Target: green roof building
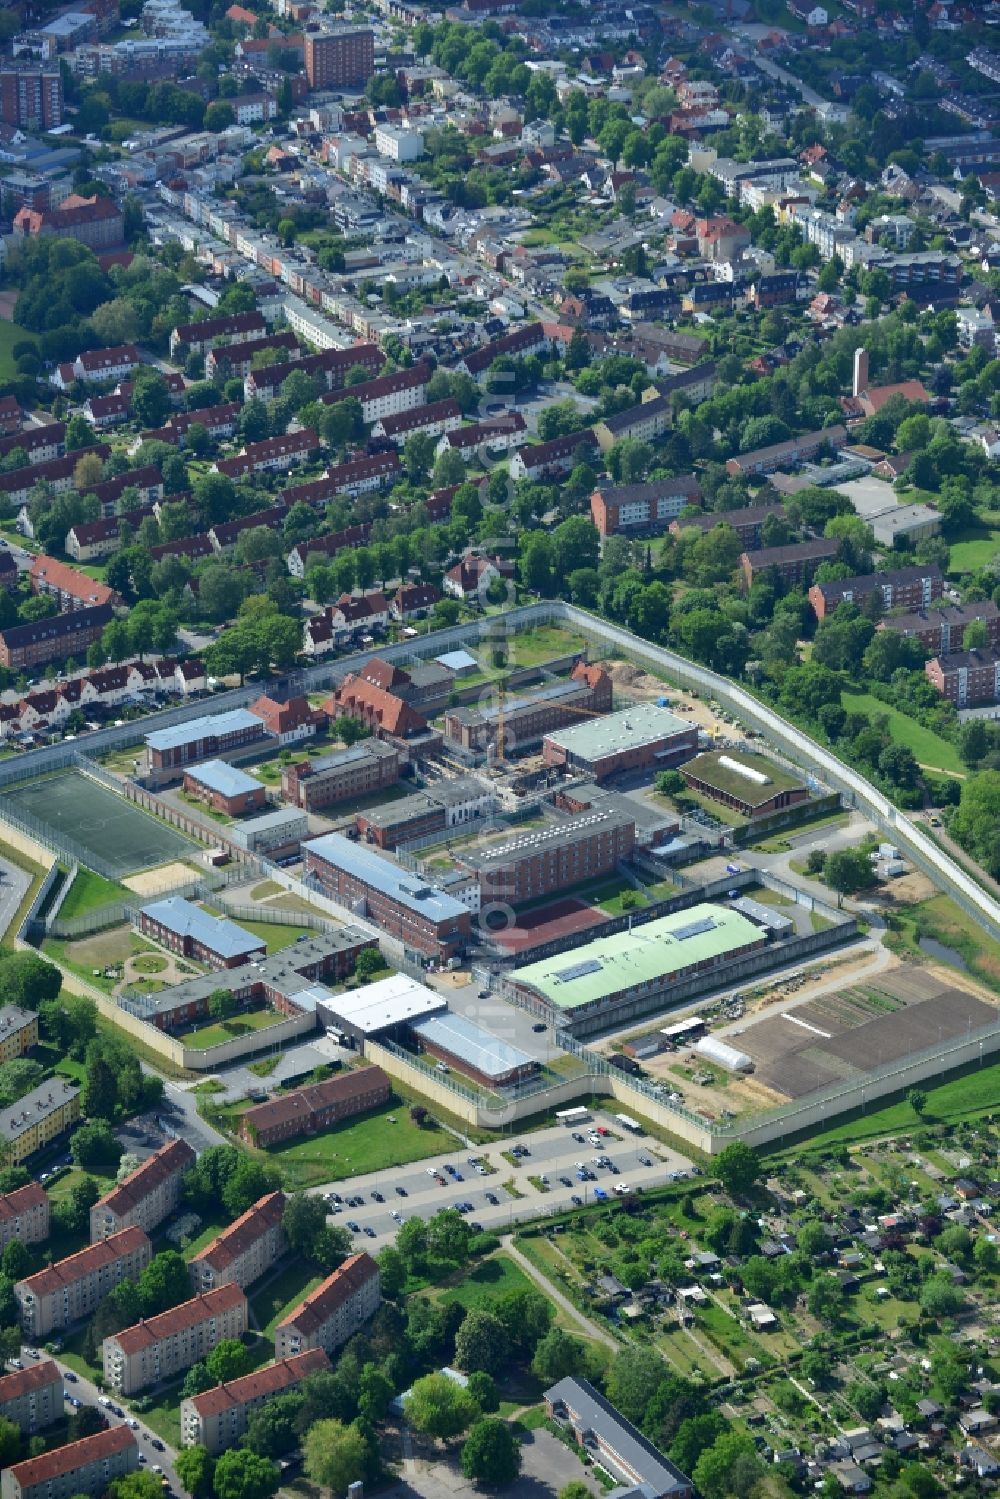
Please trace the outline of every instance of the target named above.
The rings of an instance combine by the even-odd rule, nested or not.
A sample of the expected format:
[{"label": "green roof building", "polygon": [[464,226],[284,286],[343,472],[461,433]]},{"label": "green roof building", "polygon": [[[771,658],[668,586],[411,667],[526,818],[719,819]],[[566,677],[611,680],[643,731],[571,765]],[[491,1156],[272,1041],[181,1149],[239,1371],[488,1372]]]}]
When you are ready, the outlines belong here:
[{"label": "green roof building", "polygon": [[516,970],[514,979],[518,987],[527,989],[573,1021],[578,1017],[662,992],[665,1004],[669,1002],[670,986],[764,946],[768,935],[741,913],[719,905],[705,903],[597,940],[568,952],[560,953]]}]

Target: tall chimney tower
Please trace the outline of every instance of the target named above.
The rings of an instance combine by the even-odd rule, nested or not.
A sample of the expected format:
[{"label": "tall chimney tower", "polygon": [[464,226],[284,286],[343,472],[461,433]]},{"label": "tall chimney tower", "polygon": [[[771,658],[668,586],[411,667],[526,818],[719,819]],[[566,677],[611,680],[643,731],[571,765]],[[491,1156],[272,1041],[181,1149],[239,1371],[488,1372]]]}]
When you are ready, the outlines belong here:
[{"label": "tall chimney tower", "polygon": [[869,357],[866,349],[860,347],[855,352],[854,360],[853,383],[852,395],[856,398],[868,389],[869,371]]}]

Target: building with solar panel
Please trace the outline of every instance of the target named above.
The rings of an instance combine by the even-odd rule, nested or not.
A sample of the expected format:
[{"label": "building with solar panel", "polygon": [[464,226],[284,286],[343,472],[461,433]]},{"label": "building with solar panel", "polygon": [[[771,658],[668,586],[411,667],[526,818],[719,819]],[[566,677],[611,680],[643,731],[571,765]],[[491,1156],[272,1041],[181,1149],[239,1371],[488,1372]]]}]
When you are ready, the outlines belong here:
[{"label": "building with solar panel", "polygon": [[563,891],[610,873],[631,856],[635,843],[635,817],[614,808],[603,808],[514,835],[503,841],[455,851],[453,856],[456,867],[472,875],[478,884],[481,904],[497,901],[519,907],[557,891]]},{"label": "building with solar panel", "polygon": [[510,981],[516,995],[547,1006],[554,1023],[577,1034],[586,1034],[658,1008],[666,1008],[691,994],[694,981],[704,974],[707,987],[715,971],[767,945],[769,935],[739,911],[704,903],[596,940],[571,952],[561,952],[516,970]]}]

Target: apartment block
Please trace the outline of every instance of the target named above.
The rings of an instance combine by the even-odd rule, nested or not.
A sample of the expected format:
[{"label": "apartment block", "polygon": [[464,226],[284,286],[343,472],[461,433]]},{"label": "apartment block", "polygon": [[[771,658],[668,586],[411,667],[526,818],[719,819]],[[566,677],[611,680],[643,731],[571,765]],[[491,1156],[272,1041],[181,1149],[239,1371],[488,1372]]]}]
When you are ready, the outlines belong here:
[{"label": "apartment block", "polygon": [[821,538],[787,545],[771,547],[742,553],[739,564],[745,589],[749,591],[758,578],[767,574],[776,576],[783,586],[789,588],[810,583],[818,567],[824,562],[836,560],[840,544],[835,538]]},{"label": "apartment block", "polygon": [[182,1399],[180,1408],[183,1445],[203,1445],[213,1456],[238,1445],[247,1428],[250,1416],[268,1400],[291,1389],[307,1376],[331,1369],[329,1359],[321,1348],[311,1348],[290,1358],[284,1358],[229,1383],[221,1384],[193,1397]]},{"label": "apartment block", "polygon": [[47,131],[61,126],[63,117],[63,82],[59,62],[12,62],[7,60],[0,69],[0,119],[6,125],[32,132]]},{"label": "apartment block", "polygon": [[982,623],[986,630],[986,645],[995,649],[1000,648],[1000,608],[990,600],[981,600],[962,605],[953,605],[890,616],[880,622],[877,628],[888,630],[905,637],[915,639],[926,649],[936,655],[945,655],[963,648],[965,632],[969,625]]},{"label": "apartment block", "polygon": [[319,34],[306,33],[304,37],[304,65],[310,88],[314,90],[364,84],[374,72],[374,32],[369,28],[352,28],[346,27]]},{"label": "apartment block", "polygon": [[0,1111],[0,1137],[10,1145],[10,1164],[18,1164],[61,1134],[80,1117],[80,1088],[62,1079],[56,1078],[44,1082],[13,1104]]},{"label": "apartment block", "polygon": [[48,1238],[50,1229],[50,1201],[47,1194],[40,1184],[33,1182],[8,1194],[0,1195],[0,1252],[15,1239],[27,1245],[42,1242]]},{"label": "apartment block", "polygon": [[813,585],[809,591],[809,599],[817,618],[822,619],[836,610],[842,602],[859,604],[872,595],[877,596],[882,609],[922,610],[942,595],[944,580],[937,564],[926,564],[870,575],[864,575]]},{"label": "apartment block", "polygon": [[376,1311],[380,1303],[380,1277],[377,1264],[367,1253],[362,1252],[349,1258],[280,1322],[275,1331],[275,1351],[278,1358],[291,1358],[308,1349],[321,1348],[329,1355],[357,1332]]},{"label": "apartment block", "polygon": [[959,708],[979,704],[992,704],[1000,701],[1000,652],[990,648],[961,651],[934,658],[925,664],[925,674],[936,690]]},{"label": "apartment block", "polygon": [[195,1152],[185,1140],[175,1139],[157,1151],[94,1204],[90,1211],[90,1234],[92,1242],[97,1242],[130,1227],[138,1227],[149,1233],[176,1210],[180,1204],[184,1173],[196,1162]]},{"label": "apartment block", "polygon": [[33,1047],[37,1045],[39,1039],[37,1014],[13,1004],[8,1004],[0,1008],[0,1064],[22,1057]]},{"label": "apartment block", "polygon": [[275,1264],[287,1248],[281,1221],[287,1201],[282,1191],[275,1191],[262,1197],[190,1261],[188,1269],[196,1292],[205,1292],[226,1284],[235,1284],[245,1289]]},{"label": "apartment block", "polygon": [[123,1423],[13,1465],[3,1471],[0,1481],[0,1496],[4,1499],[72,1499],[78,1495],[102,1495],[112,1482],[138,1469],[138,1447],[132,1431]]},{"label": "apartment block", "polygon": [[151,1319],[142,1321],[105,1339],[103,1345],[104,1374],[107,1385],[123,1395],[128,1396],[185,1370],[203,1359],[220,1341],[241,1338],[248,1327],[248,1304],[242,1289],[234,1284],[227,1284],[200,1295]]},{"label": "apartment block", "polygon": [[701,504],[701,489],[696,476],[691,474],[666,480],[614,487],[602,486],[593,491],[590,501],[592,520],[602,536],[620,533],[660,532],[688,506]]},{"label": "apartment block", "polygon": [[826,447],[835,451],[843,445],[847,438],[846,428],[841,425],[834,425],[776,444],[742,454],[727,461],[726,466],[728,474],[736,477],[745,476],[750,477],[764,474],[812,460]]},{"label": "apartment block", "polygon": [[685,530],[692,529],[704,534],[720,525],[727,525],[735,530],[744,548],[749,551],[760,547],[762,527],[768,516],[783,519],[786,513],[784,504],[775,503],[724,511],[709,511],[698,515],[672,520],[668,528],[671,534],[678,535]]},{"label": "apartment block", "polygon": [[61,1419],[64,1413],[64,1387],[62,1372],[51,1359],[45,1359],[20,1370],[0,1376],[0,1417],[14,1423],[22,1433],[29,1434],[39,1431]]},{"label": "apartment block", "polygon": [[152,1258],[152,1247],[148,1235],[139,1227],[130,1227],[82,1250],[16,1283],[14,1290],[24,1331],[36,1341],[53,1330],[68,1326],[91,1315],[106,1295],[124,1279],[136,1280]]}]

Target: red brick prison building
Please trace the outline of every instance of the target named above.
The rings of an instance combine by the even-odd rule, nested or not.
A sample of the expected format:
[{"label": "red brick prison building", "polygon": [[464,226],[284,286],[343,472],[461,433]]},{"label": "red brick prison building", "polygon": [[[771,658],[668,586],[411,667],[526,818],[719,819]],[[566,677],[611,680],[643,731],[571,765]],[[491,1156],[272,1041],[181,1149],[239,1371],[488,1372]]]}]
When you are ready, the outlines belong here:
[{"label": "red brick prison building", "polygon": [[[569,680],[557,682],[531,695],[506,699],[503,717],[504,751],[508,756],[537,746],[548,732],[576,723],[592,714],[609,712],[612,707],[612,684],[610,676],[599,666],[589,666],[581,661],[574,666]],[[445,737],[466,751],[480,755],[495,744],[498,732],[499,705],[480,708],[459,708],[448,710],[445,720]]]},{"label": "red brick prison building", "polygon": [[183,778],[183,790],[188,795],[194,797],[227,816],[238,817],[265,810],[267,799],[265,785],[248,774],[222,760],[215,759],[204,762],[186,771]]},{"label": "red brick prison building", "polygon": [[399,753],[395,747],[376,739],[369,739],[341,751],[286,766],[282,772],[282,798],[298,807],[310,811],[375,792],[397,784],[400,770]]},{"label": "red brick prison building", "polygon": [[141,909],[139,927],[142,934],[183,956],[217,969],[235,969],[247,964],[251,958],[266,956],[266,943],[226,918],[215,917],[196,905],[180,897],[167,897]]},{"label": "red brick prison building", "polygon": [[312,1084],[275,1097],[246,1111],[241,1119],[240,1134],[244,1142],[263,1148],[308,1134],[313,1134],[387,1103],[392,1096],[389,1077],[376,1065],[356,1069],[318,1084]]},{"label": "red brick prison building", "polygon": [[259,717],[242,708],[221,713],[206,715],[153,732],[145,737],[151,771],[160,779],[180,779],[180,772],[184,767],[217,757],[223,757],[265,740],[267,736],[264,724]]}]

